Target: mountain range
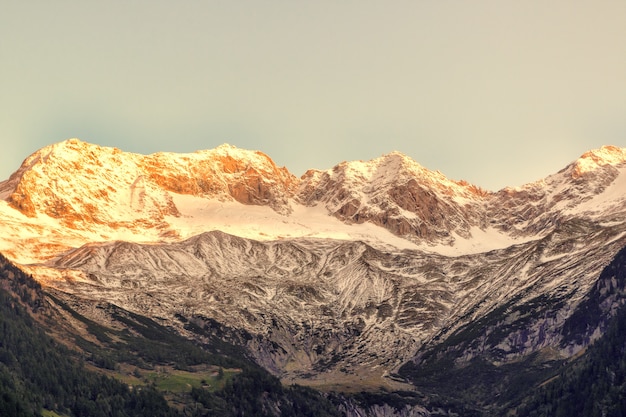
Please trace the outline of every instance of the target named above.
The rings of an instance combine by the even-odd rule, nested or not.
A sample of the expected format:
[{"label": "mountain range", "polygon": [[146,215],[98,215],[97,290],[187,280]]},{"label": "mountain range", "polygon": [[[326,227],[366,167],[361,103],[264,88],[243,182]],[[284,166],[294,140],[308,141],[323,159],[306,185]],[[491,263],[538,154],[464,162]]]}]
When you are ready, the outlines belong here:
[{"label": "mountain range", "polygon": [[587,152],[555,174],[524,186],[492,192],[429,170],[397,151],[369,161],[344,162],[326,171],[309,170],[300,178],[277,166],[266,154],[228,146],[187,154],[161,153],[142,156],[73,139],[43,148],[27,158],[10,178],[0,183],[0,252],[43,286],[43,300],[65,325],[47,330],[61,340],[68,334],[86,336],[86,321],[119,330],[124,326],[117,309],[151,320],[194,343],[205,347],[223,343],[242,349],[244,356],[282,380],[283,385],[300,384],[322,391],[344,415],[502,415],[534,403],[531,395],[566,367],[579,362],[620,316],[626,295],[619,255],[626,244],[626,150],[611,145]]}]

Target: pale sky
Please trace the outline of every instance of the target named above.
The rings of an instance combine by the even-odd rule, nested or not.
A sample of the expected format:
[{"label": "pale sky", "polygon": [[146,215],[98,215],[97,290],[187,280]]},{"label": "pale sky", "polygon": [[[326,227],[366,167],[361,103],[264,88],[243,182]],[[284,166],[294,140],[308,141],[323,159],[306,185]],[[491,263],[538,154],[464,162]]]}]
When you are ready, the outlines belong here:
[{"label": "pale sky", "polygon": [[555,172],[587,150],[610,144],[626,148],[626,1],[528,0],[294,1],[262,0],[144,1],[0,1],[0,180],[6,179],[29,154],[46,145],[74,137],[97,144],[145,154],[161,151],[190,152],[226,143],[263,152],[298,176],[310,168],[327,169],[344,160],[368,160],[397,149],[429,169],[438,170],[453,179],[464,179],[491,190],[528,183]]}]

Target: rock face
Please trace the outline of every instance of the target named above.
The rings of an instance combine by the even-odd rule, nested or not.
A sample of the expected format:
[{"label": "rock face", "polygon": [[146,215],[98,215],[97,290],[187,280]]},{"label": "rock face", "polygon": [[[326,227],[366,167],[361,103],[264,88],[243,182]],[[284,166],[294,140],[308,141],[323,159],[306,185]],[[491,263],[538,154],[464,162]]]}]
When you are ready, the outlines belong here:
[{"label": "rock face", "polygon": [[[230,202],[270,209],[279,216],[263,224],[259,234],[275,239],[278,235],[271,223],[279,222],[299,224],[307,221],[292,215],[295,209],[321,208],[329,215],[347,225],[372,225],[418,245],[438,246],[457,246],[457,241],[472,240],[476,233],[493,231],[511,239],[523,239],[547,233],[573,213],[580,211],[597,212],[603,215],[623,213],[624,197],[620,192],[626,158],[622,149],[611,146],[588,152],[560,172],[540,181],[515,189],[507,188],[497,192],[488,192],[465,182],[448,180],[442,173],[427,170],[398,151],[370,161],[344,162],[327,171],[310,170],[300,180],[283,168],[279,168],[264,154],[223,145],[215,149],[187,154],[159,153],[145,156],[89,144],[73,139],[40,150],[29,157],[11,177],[0,184],[0,197],[12,208],[28,218],[34,228],[47,221],[59,230],[59,235],[92,234],[81,238],[83,242],[113,239],[142,241],[182,239],[190,236],[181,219],[196,218],[198,224],[208,220],[187,211],[190,202],[205,207],[216,202]],[[301,235],[316,236],[310,229]],[[254,214],[244,214],[254,222]],[[4,210],[11,218],[17,214]],[[196,234],[206,230],[194,228]]]},{"label": "rock face", "polygon": [[193,154],[178,155],[159,153],[141,159],[140,166],[150,180],[164,190],[176,193],[215,198],[224,198],[228,196],[243,204],[266,205],[281,213],[289,213],[289,199],[297,185],[297,179],[284,168],[278,168],[268,156],[260,152],[244,151],[228,145],[223,145],[213,150],[197,152]]},{"label": "rock face", "polygon": [[[167,245],[140,245],[121,242],[86,246],[70,252],[50,265],[68,280],[54,280],[53,287],[81,298],[109,300],[120,306],[153,317],[167,318],[174,327],[178,315],[206,324],[203,318],[210,318],[234,330],[230,337],[245,345],[256,361],[276,374],[290,381],[317,383],[330,379],[350,384],[364,377],[375,379],[393,371],[411,358],[419,348],[436,347],[451,337],[466,334],[462,344],[454,346],[458,365],[485,354],[494,362],[509,362],[548,347],[562,351],[563,358],[578,349],[561,348],[563,326],[593,286],[606,263],[626,244],[626,225],[603,226],[592,222],[572,221],[546,237],[502,250],[457,257],[438,256],[417,251],[383,252],[360,242],[349,242],[300,240],[271,242],[252,241],[217,232],[210,232],[179,243]],[[62,271],[82,271],[78,279]]]},{"label": "rock face", "polygon": [[488,192],[465,182],[449,180],[439,172],[429,171],[400,153],[393,153],[368,162],[359,161],[340,164],[328,171],[308,171],[302,178],[298,196],[299,201],[306,205],[323,204],[332,215],[345,221],[356,223],[371,222],[407,239],[418,242],[453,244],[458,237],[467,238],[472,237],[472,230],[492,228],[514,236],[536,235],[554,229],[555,225],[571,212],[581,209],[601,212],[614,211],[621,212],[625,200],[623,184],[617,186],[615,198],[606,200],[607,206],[594,208],[588,203],[603,192],[616,180],[626,164],[626,150],[611,146],[606,146],[600,149],[588,152],[560,172],[540,181],[517,188],[506,188],[497,192]]},{"label": "rock face", "polygon": [[387,229],[398,235],[411,239],[434,242],[453,242],[451,234],[455,232],[462,236],[470,236],[470,228],[484,226],[483,221],[484,216],[481,204],[487,193],[479,188],[463,182],[451,181],[440,173],[429,171],[405,156],[396,152],[368,162],[353,162],[340,164],[328,171],[309,171],[303,176],[298,196],[299,201],[307,205],[324,204],[330,214],[346,221],[356,223],[370,222]]},{"label": "rock face", "polygon": [[624,177],[623,173],[626,162],[626,151],[612,146],[606,146],[600,149],[588,152],[559,172],[544,179],[515,189],[506,188],[492,195],[487,205],[487,211],[493,215],[490,221],[492,225],[500,229],[509,231],[514,234],[529,234],[534,235],[546,230],[552,230],[564,219],[583,212],[587,215],[607,217],[622,211],[626,200]]},{"label": "rock face", "polygon": [[0,192],[8,195],[7,200],[10,205],[30,217],[42,214],[62,220],[71,227],[78,223],[115,224],[129,218],[139,218],[146,221],[157,223],[166,215],[178,216],[179,212],[167,192],[219,199],[233,199],[244,204],[267,205],[280,212],[289,212],[289,204],[287,200],[297,185],[296,178],[284,168],[279,168],[265,155],[259,152],[244,151],[225,144],[213,150],[186,154],[159,153],[146,156],[122,152],[115,148],[106,148],[72,139],[42,149],[26,159],[18,171],[7,181],[0,186]]},{"label": "rock face", "polygon": [[[297,186],[297,179],[284,168],[279,168],[263,153],[238,149],[229,145],[223,145],[215,149],[187,154],[159,153],[145,156],[85,143],[74,138],[42,149],[26,159],[18,170],[7,180],[0,183],[1,217],[7,225],[14,222],[15,226],[4,233],[6,241],[14,240],[0,249],[19,262],[37,262],[55,256],[51,243],[58,251],[89,242],[121,239],[139,241],[169,241],[188,237],[187,228],[174,226],[189,217],[185,212],[187,201],[185,197],[205,202],[232,202],[246,205],[267,207],[277,214],[286,215],[291,211],[290,198]],[[39,238],[27,241],[25,230],[32,230],[30,236]]]},{"label": "rock face", "polygon": [[[344,386],[373,383],[397,389],[399,382],[389,377],[405,363],[426,366],[444,356],[460,367],[478,357],[495,364],[514,362],[545,349],[563,359],[588,345],[623,297],[589,295],[618,287],[599,274],[626,243],[626,150],[609,146],[587,153],[558,173],[526,186],[490,192],[425,169],[397,151],[368,162],[345,162],[327,171],[309,171],[299,180],[259,152],[244,151],[225,145],[212,150],[180,155],[165,153],[143,156],[72,140],[42,149],[24,161],[19,170],[0,185],[0,230],[5,237],[0,249],[21,263],[32,263],[31,272],[56,295],[84,308],[83,314],[97,319],[93,303],[106,301],[162,321],[190,337],[202,340],[203,334],[184,327],[179,318],[244,346],[255,360],[287,381]],[[603,304],[600,322],[589,324],[575,340],[567,335],[573,319],[592,297]]]}]

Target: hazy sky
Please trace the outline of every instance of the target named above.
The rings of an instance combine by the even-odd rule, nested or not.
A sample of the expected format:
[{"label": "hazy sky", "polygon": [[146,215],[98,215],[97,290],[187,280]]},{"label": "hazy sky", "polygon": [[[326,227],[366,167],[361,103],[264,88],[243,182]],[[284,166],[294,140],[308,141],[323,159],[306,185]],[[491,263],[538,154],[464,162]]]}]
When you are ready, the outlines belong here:
[{"label": "hazy sky", "polygon": [[146,1],[0,1],[0,179],[6,179],[30,153],[46,145],[73,137],[98,144],[146,154],[161,151],[189,152],[228,143],[246,149],[259,149],[298,176],[309,168],[326,169],[344,160],[371,159],[397,149],[428,168],[491,189],[524,184],[555,172],[587,150],[610,144],[626,147],[626,1],[529,0],[295,1],[262,0]]}]

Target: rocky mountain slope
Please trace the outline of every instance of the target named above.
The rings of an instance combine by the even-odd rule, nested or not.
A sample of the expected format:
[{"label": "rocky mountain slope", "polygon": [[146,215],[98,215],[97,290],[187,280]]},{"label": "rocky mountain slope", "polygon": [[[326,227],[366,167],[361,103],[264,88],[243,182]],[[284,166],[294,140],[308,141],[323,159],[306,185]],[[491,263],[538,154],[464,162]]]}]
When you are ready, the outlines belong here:
[{"label": "rocky mountain slope", "polygon": [[316,237],[366,241],[378,247],[410,248],[457,254],[500,248],[547,233],[562,220],[581,212],[619,215],[623,207],[623,176],[619,175],[625,159],[623,148],[607,147],[589,152],[560,172],[540,181],[519,188],[488,192],[465,182],[448,180],[442,173],[429,171],[402,154],[395,152],[370,161],[345,162],[327,171],[311,170],[298,180],[284,168],[279,168],[264,154],[223,145],[215,149],[187,154],[159,153],[145,156],[89,144],[72,139],[42,149],[29,157],[9,179],[0,183],[0,214],[4,239],[0,248],[20,263],[32,263],[52,258],[64,250],[90,242],[121,240],[139,242],[174,242],[211,230],[262,240],[295,237]]},{"label": "rocky mountain slope", "polygon": [[[623,224],[603,227],[596,223],[572,220],[542,239],[487,253],[450,257],[411,250],[384,252],[360,242],[295,240],[274,242],[253,241],[218,232],[209,232],[178,243],[163,245],[143,245],[121,242],[88,245],[69,252],[49,265],[54,268],[49,282],[56,288],[80,298],[105,300],[152,317],[161,317],[176,325],[175,317],[210,318],[234,330],[231,337],[246,346],[257,362],[285,378],[301,382],[328,381],[331,372],[333,381],[354,384],[365,376],[372,380],[385,376],[410,359],[424,345],[435,346],[481,318],[495,316],[481,324],[481,340],[458,347],[457,362],[465,362],[488,351],[494,362],[506,362],[548,347],[556,348],[563,341],[562,326],[585,295],[610,257],[626,244],[626,228]],[[577,352],[602,332],[599,323],[587,329],[580,342],[572,342],[557,349],[553,355],[565,358]],[[533,314],[527,314],[529,304],[534,306]]]},{"label": "rocky mountain slope", "polygon": [[[586,153],[559,172],[529,185],[490,192],[426,169],[397,151],[371,161],[346,162],[326,171],[311,170],[298,179],[264,155],[224,145],[212,150],[180,155],[165,153],[143,156],[72,140],[45,148],[27,158],[17,172],[0,184],[0,251],[28,269],[52,293],[92,320],[106,320],[96,305],[107,301],[130,311],[157,319],[188,337],[202,342],[209,333],[244,347],[255,361],[283,379],[330,389],[349,390],[384,386],[388,389],[411,389],[431,377],[427,373],[442,367],[461,369],[481,360],[495,367],[518,363],[539,354],[543,361],[563,361],[578,353],[603,334],[606,324],[624,300],[608,290],[591,297],[603,269],[626,244],[626,150],[609,146]],[[603,311],[583,327],[571,325],[592,299]]]}]

